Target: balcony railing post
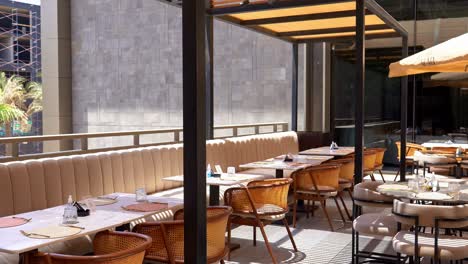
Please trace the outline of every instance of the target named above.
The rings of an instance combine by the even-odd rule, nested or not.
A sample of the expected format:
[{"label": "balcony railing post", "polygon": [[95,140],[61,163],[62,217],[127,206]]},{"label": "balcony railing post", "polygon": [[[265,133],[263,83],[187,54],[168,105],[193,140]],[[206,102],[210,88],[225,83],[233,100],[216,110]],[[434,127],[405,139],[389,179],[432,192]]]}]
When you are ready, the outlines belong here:
[{"label": "balcony railing post", "polygon": [[275,124],[273,126],[273,132],[277,132],[278,130],[278,126],[279,125]]},{"label": "balcony railing post", "polygon": [[133,145],[135,146],[139,146],[140,144],[140,134],[135,134],[133,137]]},{"label": "balcony railing post", "polygon": [[284,131],[288,131],[288,124],[286,123],[282,125],[282,130]]},{"label": "balcony railing post", "polygon": [[11,156],[16,158],[19,157],[19,144],[17,143],[11,143]]},{"label": "balcony railing post", "polygon": [[174,142],[180,142],[180,131],[174,131]]},{"label": "balcony railing post", "polygon": [[88,138],[86,137],[82,137],[81,139],[80,137],[81,149],[81,150],[85,150],[84,151],[88,150]]},{"label": "balcony railing post", "polygon": [[255,126],[254,128],[255,130],[255,134],[259,134],[260,133],[260,129],[259,126]]},{"label": "balcony railing post", "polygon": [[238,128],[237,127],[233,127],[233,135],[234,137],[238,136]]}]

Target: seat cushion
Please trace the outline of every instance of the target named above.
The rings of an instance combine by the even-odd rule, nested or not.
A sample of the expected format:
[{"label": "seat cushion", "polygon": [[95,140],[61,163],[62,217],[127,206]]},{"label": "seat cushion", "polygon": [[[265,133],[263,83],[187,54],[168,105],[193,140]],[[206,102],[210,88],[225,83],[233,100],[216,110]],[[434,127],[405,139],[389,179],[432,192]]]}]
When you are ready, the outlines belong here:
[{"label": "seat cushion", "polygon": [[[468,257],[468,239],[459,237],[440,235],[438,241],[439,255],[442,260],[460,260]],[[403,254],[414,255],[414,242],[415,237],[414,233],[407,231],[400,231],[394,236],[392,243],[395,251]],[[434,244],[435,240],[433,234],[421,233],[418,236],[418,240],[419,256],[431,257],[434,256]]]},{"label": "seat cushion", "polygon": [[337,194],[337,190],[334,188],[330,186],[317,185],[318,192],[313,185],[308,188],[302,188],[297,190],[298,193],[307,194],[311,194],[316,195],[318,194],[322,196],[336,196]]},{"label": "seat cushion", "polygon": [[340,190],[351,188],[353,184],[351,180],[347,179],[340,178],[339,180],[339,184]]},{"label": "seat cushion", "polygon": [[[258,213],[260,219],[262,220],[275,221],[283,219],[285,217],[285,213],[281,213],[285,210],[277,205],[269,204],[255,204],[255,205],[257,209],[257,215]],[[236,213],[238,212],[232,214],[243,218],[255,218],[255,214],[241,213]],[[272,215],[265,213],[278,213]]]},{"label": "seat cushion", "polygon": [[397,232],[397,223],[394,217],[391,213],[366,213],[356,218],[353,222],[353,228],[361,234],[367,235],[390,236],[394,236]]}]

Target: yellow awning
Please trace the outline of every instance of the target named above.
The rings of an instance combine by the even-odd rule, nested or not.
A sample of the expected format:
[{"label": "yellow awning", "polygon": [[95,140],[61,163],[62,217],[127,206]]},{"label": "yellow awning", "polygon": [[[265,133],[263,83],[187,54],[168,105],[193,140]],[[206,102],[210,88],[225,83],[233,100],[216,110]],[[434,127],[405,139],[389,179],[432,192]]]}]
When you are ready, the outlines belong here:
[{"label": "yellow awning", "polygon": [[398,62],[392,63],[390,67],[389,77],[397,77],[432,72],[468,72],[468,33],[454,38],[408,57]]}]

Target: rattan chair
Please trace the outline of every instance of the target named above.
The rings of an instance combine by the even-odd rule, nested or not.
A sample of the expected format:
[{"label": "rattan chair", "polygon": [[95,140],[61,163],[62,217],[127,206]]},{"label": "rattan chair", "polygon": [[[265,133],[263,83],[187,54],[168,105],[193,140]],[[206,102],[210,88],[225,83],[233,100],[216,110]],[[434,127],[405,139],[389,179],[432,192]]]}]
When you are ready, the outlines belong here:
[{"label": "rattan chair", "polygon": [[[451,235],[440,235],[440,229],[450,230],[462,228],[468,226],[468,205],[450,205],[446,206],[440,205],[431,205],[415,204],[394,200],[393,213],[400,225],[405,224],[414,227],[409,231],[399,231],[394,237],[392,241],[393,249],[397,252],[414,258],[414,263],[420,263],[420,257],[432,258],[432,263],[440,263],[441,260],[448,261],[456,261],[468,258],[468,239],[463,237],[458,237]],[[433,233],[420,232],[421,227],[429,227],[433,229]]]},{"label": "rattan chair", "polygon": [[94,255],[92,256],[75,256],[51,253],[38,253],[32,257],[31,263],[60,264],[87,264],[91,263],[114,264],[132,264],[143,263],[145,252],[151,245],[152,240],[151,237],[145,235],[127,232],[102,231],[96,235],[93,241]]},{"label": "rattan chair", "polygon": [[352,194],[354,183],[354,175],[355,163],[354,158],[344,158],[342,159],[333,160],[326,164],[336,164],[340,165],[339,184],[339,189],[338,196],[341,201],[344,208],[345,212],[350,220],[352,220],[352,216],[348,210],[347,206],[343,199],[343,196],[346,191],[349,195],[352,200],[354,195]]},{"label": "rattan chair", "polygon": [[[323,164],[323,165],[311,167],[301,171],[298,171],[292,175],[294,182],[293,187],[294,196],[293,219],[293,226],[296,226],[297,205],[299,200],[304,200],[308,205],[309,201],[313,201],[312,206],[314,206],[315,202],[319,202],[329,224],[331,231],[334,231],[331,219],[326,208],[326,200],[330,199],[334,200],[344,225],[345,220],[337,199],[340,188],[339,182],[340,170],[340,165],[336,164]],[[306,216],[308,217],[308,206],[306,208],[307,213]]]},{"label": "rattan chair", "polygon": [[[133,231],[138,233],[145,234],[153,238],[153,242],[151,246],[147,251],[145,259],[155,261],[174,264],[177,263],[184,263],[184,217],[183,208],[175,213],[173,221],[167,221],[139,224],[134,227]],[[219,262],[224,263],[223,259],[227,254],[229,250],[225,235],[229,217],[232,212],[230,207],[223,206],[207,207],[207,263],[215,263]]]},{"label": "rattan chair", "polygon": [[[353,263],[359,264],[361,259],[366,260],[371,259],[379,263],[380,260],[384,263],[400,263],[401,257],[400,255],[391,255],[379,253],[359,248],[359,236],[362,235],[368,236],[377,239],[384,237],[393,237],[398,231],[398,225],[392,214],[384,211],[393,206],[393,197],[383,195],[377,192],[377,187],[384,183],[371,181],[365,181],[354,186],[353,199],[354,197],[353,210],[354,219],[352,229],[352,249]],[[373,208],[372,212],[363,213],[363,208]],[[381,212],[377,212],[379,208]]]},{"label": "rattan chair", "polygon": [[[265,231],[264,226],[276,221],[282,221],[285,226],[295,252],[297,252],[297,248],[285,216],[289,209],[287,200],[289,187],[292,182],[291,178],[283,179],[270,179],[250,182],[246,187],[237,187],[226,190],[224,197],[225,204],[233,207],[233,213],[230,220],[230,224],[246,225],[253,226],[253,239],[254,247],[256,244],[256,227],[259,227],[265,242],[265,244],[270,255],[273,263],[277,263],[276,257],[273,253]],[[229,225],[228,230],[228,241],[230,241],[231,235],[231,229]]]},{"label": "rattan chair", "polygon": [[364,176],[370,176],[371,180],[374,181],[375,181],[374,172],[377,155],[377,152],[373,150],[366,149],[363,153],[363,170]]},{"label": "rattan chair", "polygon": [[[414,170],[414,166],[415,164],[413,158],[415,151],[422,151],[426,149],[421,145],[407,142],[406,145],[406,154],[405,167],[412,167],[412,173]],[[395,143],[397,147],[397,157],[400,163],[401,162],[401,141],[400,143],[399,141]],[[397,172],[393,181],[396,181],[399,175],[400,171],[401,170],[397,170]]]},{"label": "rattan chair", "polygon": [[383,167],[383,161],[386,150],[385,148],[371,148],[367,150],[369,150],[374,151],[376,155],[374,167],[374,172],[379,172],[379,173],[381,176],[381,178],[384,183],[386,182],[383,175],[382,171]]}]

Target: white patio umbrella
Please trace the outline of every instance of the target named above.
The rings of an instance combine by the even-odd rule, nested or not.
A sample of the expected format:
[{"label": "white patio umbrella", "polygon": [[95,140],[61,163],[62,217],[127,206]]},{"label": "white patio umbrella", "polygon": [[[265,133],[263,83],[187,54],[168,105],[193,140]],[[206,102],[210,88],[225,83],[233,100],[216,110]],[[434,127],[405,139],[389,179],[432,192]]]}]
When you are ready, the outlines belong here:
[{"label": "white patio umbrella", "polygon": [[389,78],[410,75],[431,72],[468,72],[468,32],[466,34],[459,36],[420,52],[394,63],[390,64]]}]

